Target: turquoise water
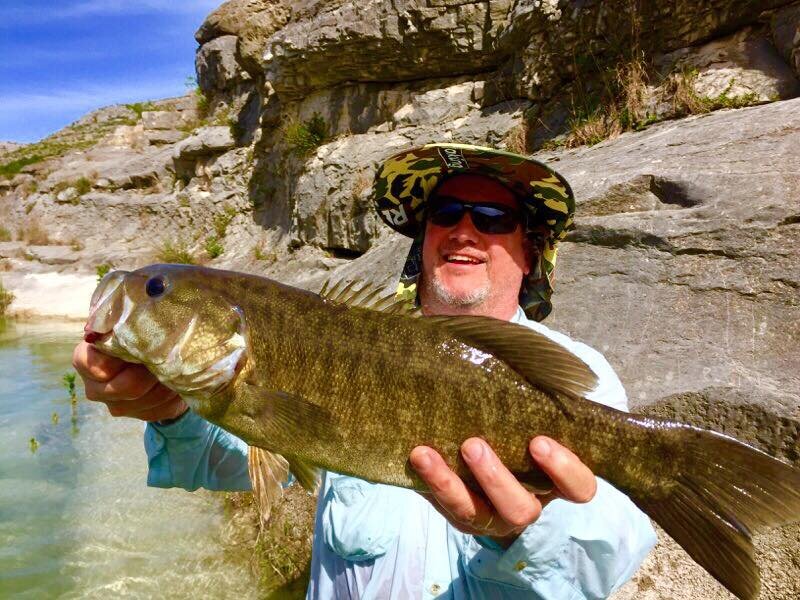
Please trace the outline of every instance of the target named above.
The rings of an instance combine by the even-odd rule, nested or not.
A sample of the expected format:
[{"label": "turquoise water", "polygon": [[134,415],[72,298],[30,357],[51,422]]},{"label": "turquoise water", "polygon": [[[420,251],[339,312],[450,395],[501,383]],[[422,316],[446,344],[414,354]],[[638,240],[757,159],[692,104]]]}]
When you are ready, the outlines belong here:
[{"label": "turquoise water", "polygon": [[[111,418],[103,406],[85,400],[79,383],[79,399],[74,412],[61,378],[70,369],[71,352],[83,329],[77,324],[0,322],[0,598],[105,598],[123,595],[127,598],[253,597],[255,588],[246,560],[230,558],[229,520],[224,516],[221,499],[209,492],[190,493],[180,490],[159,490],[146,487],[146,460],[142,446],[143,423],[134,420]],[[39,449],[31,451],[30,438],[37,440]]]}]

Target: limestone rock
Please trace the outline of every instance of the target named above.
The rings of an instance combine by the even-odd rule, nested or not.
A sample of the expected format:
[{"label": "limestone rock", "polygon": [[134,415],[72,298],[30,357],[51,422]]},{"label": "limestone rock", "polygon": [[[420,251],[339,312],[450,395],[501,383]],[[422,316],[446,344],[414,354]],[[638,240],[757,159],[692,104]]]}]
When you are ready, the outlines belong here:
[{"label": "limestone rock", "polygon": [[653,3],[644,2],[633,5],[627,0],[612,0],[604,2],[586,2],[579,0],[556,2],[537,0],[522,0],[515,4],[505,27],[497,39],[497,48],[513,57],[502,66],[489,94],[504,97],[526,97],[536,101],[552,98],[564,87],[565,80],[590,78],[606,60],[620,58],[620,48],[638,48],[645,56],[670,52],[700,44],[758,22],[762,12],[787,4],[785,0],[768,0],[756,3],[744,3],[737,0],[707,0],[700,2],[681,0]]},{"label": "limestone rock", "polygon": [[289,17],[291,4],[280,0],[229,0],[208,16],[196,34],[197,42],[203,45],[220,36],[231,35],[238,37],[238,56],[243,66],[254,75],[260,74],[266,40],[284,25]]},{"label": "limestone rock", "polygon": [[30,260],[35,260],[48,265],[63,265],[75,263],[78,259],[78,254],[69,246],[50,245],[46,246],[28,246],[25,251],[26,257]]},{"label": "limestone rock", "polygon": [[147,139],[149,144],[160,145],[174,144],[186,138],[189,134],[183,131],[177,130],[153,130],[146,132]]},{"label": "limestone rock", "polygon": [[142,123],[145,130],[176,130],[189,125],[195,121],[197,116],[195,110],[185,110],[181,111],[169,110],[162,110],[158,111],[142,111]]},{"label": "limestone rock", "polygon": [[243,77],[242,70],[236,59],[237,38],[235,36],[227,35],[215,39],[205,44],[198,49],[195,62],[198,84],[201,90],[207,94],[231,88]]},{"label": "limestone rock", "polygon": [[785,59],[794,69],[797,76],[800,77],[800,4],[796,3],[777,10],[773,15],[771,21],[771,26],[775,45]]},{"label": "limestone rock", "polygon": [[228,126],[207,126],[196,130],[193,135],[176,145],[173,151],[173,159],[179,160],[206,155],[220,154],[235,146],[235,141]]},{"label": "limestone rock", "polygon": [[78,198],[78,193],[74,187],[70,187],[57,193],[56,198],[56,202],[64,202],[68,203],[72,202]]},{"label": "limestone rock", "polygon": [[702,97],[717,97],[723,94],[733,98],[751,94],[761,101],[793,98],[800,94],[800,82],[794,72],[782,58],[763,31],[756,31],[751,28],[745,28],[735,34],[718,39],[698,47],[686,48],[665,56],[662,61],[668,71],[697,71],[697,76],[692,82],[695,93]]},{"label": "limestone rock", "polygon": [[21,258],[24,254],[25,245],[24,242],[18,242],[7,241],[3,242],[0,242],[0,258],[4,259],[11,258]]},{"label": "limestone rock", "polygon": [[495,50],[494,39],[511,4],[509,0],[493,1],[491,11],[485,2],[433,3],[409,1],[400,10],[387,0],[369,0],[363,3],[350,2],[310,4],[308,12],[293,14],[291,21],[268,40],[265,55],[265,73],[277,93],[283,97],[298,97],[315,90],[349,81],[399,81],[478,72],[497,66],[503,56]]},{"label": "limestone rock", "polygon": [[20,144],[15,142],[5,141],[0,141],[0,156],[18,149],[24,146],[24,144]]}]

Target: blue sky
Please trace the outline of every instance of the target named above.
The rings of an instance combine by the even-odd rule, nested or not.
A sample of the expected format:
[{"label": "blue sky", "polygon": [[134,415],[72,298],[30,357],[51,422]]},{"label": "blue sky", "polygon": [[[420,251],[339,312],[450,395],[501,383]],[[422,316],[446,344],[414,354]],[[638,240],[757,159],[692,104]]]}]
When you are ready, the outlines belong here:
[{"label": "blue sky", "polygon": [[224,0],[0,0],[0,108],[0,141],[32,142],[54,132],[92,110],[103,106],[164,98],[185,93],[185,79],[194,75],[195,32],[209,13]]}]

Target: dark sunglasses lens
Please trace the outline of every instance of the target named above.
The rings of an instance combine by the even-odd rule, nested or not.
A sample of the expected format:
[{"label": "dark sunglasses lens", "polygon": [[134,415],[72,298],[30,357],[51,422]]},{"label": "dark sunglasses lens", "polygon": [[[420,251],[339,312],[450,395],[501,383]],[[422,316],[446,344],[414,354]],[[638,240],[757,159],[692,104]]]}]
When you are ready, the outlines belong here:
[{"label": "dark sunglasses lens", "polygon": [[484,233],[495,234],[505,234],[513,232],[516,228],[519,222],[515,213],[511,209],[505,210],[499,207],[483,206],[479,205],[473,207],[472,212],[473,223],[478,230]]},{"label": "dark sunglasses lens", "polygon": [[464,215],[465,209],[464,205],[459,203],[451,202],[438,205],[433,208],[429,218],[431,222],[440,227],[451,227],[458,223]]}]

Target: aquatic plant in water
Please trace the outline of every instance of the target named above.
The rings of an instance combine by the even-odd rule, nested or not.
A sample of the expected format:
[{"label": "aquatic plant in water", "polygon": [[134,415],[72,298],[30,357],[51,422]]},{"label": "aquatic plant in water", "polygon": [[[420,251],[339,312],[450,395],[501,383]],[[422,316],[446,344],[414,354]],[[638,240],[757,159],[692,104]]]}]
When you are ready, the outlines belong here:
[{"label": "aquatic plant in water", "polygon": [[69,372],[62,375],[62,380],[65,386],[69,393],[71,399],[74,403],[76,400],[76,374],[73,372]]}]

